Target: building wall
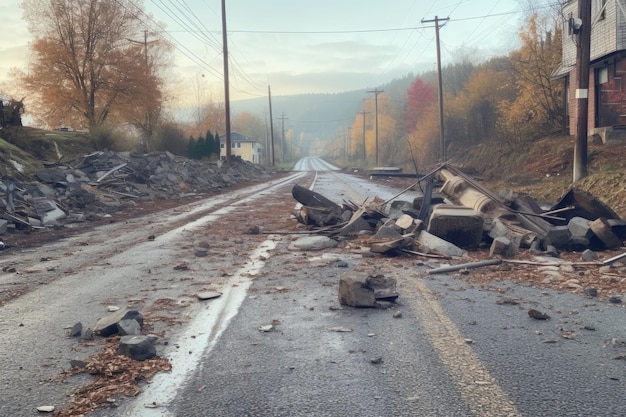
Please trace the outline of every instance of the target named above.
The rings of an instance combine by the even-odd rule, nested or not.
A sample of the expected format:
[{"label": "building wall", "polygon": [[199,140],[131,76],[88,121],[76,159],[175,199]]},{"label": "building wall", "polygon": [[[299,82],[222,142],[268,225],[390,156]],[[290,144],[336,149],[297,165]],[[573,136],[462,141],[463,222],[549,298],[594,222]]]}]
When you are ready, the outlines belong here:
[{"label": "building wall", "polygon": [[[619,58],[603,61],[598,61],[603,57],[614,54],[619,51],[626,49],[626,5],[624,0],[603,0],[606,4],[603,19],[600,15],[602,0],[592,0],[591,61],[596,63],[590,68],[588,111],[588,129],[604,126],[611,121],[617,120],[613,113],[618,114],[623,106],[622,101],[626,102],[626,95],[621,84],[621,71],[615,70],[625,66]],[[563,55],[562,66],[570,70],[568,74],[568,84],[569,126],[570,134],[575,134],[578,120],[577,115],[578,106],[575,94],[577,85],[576,74],[576,57],[577,49],[575,43],[576,37],[568,34],[568,18],[578,16],[578,1],[574,0],[564,5],[563,10],[564,21],[563,36]],[[597,70],[604,67],[608,67],[608,83],[597,87],[596,79]],[[622,122],[610,122],[617,125]],[[601,104],[596,108],[599,99]]]},{"label": "building wall", "polygon": [[[600,18],[600,13],[602,0],[592,0],[591,62],[620,49],[624,49],[626,38],[626,20],[622,11],[622,6],[626,12],[626,6],[617,4],[618,1],[625,2],[622,0],[605,0],[606,4],[604,14],[604,18]],[[568,21],[569,17],[578,17],[578,1],[571,1],[563,7],[564,24],[563,29],[563,56],[562,65],[565,67],[574,67],[576,63],[577,48],[575,43],[576,39],[576,35],[570,35],[568,30],[569,26]]]},{"label": "building wall", "polygon": [[[255,142],[232,142],[231,147],[231,156],[238,156],[245,160],[256,164],[260,163],[261,147],[259,143]],[[226,158],[226,151],[225,147],[220,147],[220,158]],[[233,145],[236,147],[232,147]]]}]

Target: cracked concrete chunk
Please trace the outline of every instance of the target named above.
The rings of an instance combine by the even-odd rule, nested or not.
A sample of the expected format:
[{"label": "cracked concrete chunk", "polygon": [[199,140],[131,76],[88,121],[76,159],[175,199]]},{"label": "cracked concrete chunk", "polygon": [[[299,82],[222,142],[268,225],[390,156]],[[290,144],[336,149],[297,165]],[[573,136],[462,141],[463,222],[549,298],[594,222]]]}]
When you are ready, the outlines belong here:
[{"label": "cracked concrete chunk", "polygon": [[118,353],[130,357],[131,359],[141,361],[152,358],[156,356],[156,350],[152,342],[150,337],[139,335],[129,335],[121,337],[118,347]]}]

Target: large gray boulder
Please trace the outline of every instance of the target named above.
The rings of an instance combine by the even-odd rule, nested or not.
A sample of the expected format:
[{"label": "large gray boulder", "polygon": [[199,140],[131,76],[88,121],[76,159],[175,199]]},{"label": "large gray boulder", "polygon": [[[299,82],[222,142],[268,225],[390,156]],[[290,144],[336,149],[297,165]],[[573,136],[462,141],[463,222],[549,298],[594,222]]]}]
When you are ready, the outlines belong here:
[{"label": "large gray boulder", "polygon": [[129,335],[121,337],[118,347],[118,353],[129,357],[134,360],[142,361],[148,359],[154,358],[156,355],[156,349],[152,342],[152,338],[148,336],[138,335]]}]

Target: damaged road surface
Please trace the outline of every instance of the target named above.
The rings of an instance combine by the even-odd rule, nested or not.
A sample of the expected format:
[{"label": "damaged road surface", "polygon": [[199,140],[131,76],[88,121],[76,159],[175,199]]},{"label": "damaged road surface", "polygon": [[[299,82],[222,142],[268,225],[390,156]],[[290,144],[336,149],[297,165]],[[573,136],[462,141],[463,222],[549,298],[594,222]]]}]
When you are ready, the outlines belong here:
[{"label": "damaged road surface", "polygon": [[[454,274],[427,274],[429,270],[474,259],[465,252],[457,259],[370,250],[371,235],[338,236],[309,229],[295,219],[301,211],[292,195],[295,185],[318,192],[341,207],[345,200],[356,211],[371,201],[382,210],[368,208],[366,219],[387,213],[383,204],[401,191],[336,171],[296,173],[272,184],[257,185],[165,212],[107,226],[40,248],[2,255],[1,290],[23,292],[20,296],[4,303],[0,320],[3,400],[0,415],[38,416],[37,407],[54,407],[57,415],[115,416],[474,416],[625,415],[626,405],[620,400],[626,387],[626,333],[624,304],[572,287],[568,290],[530,286],[519,278],[533,272],[511,264],[491,265]],[[145,380],[123,353],[115,354],[119,336],[70,337],[76,323],[81,322],[84,333],[117,308],[141,312],[144,324],[133,327],[153,341],[157,357],[170,364]],[[123,376],[131,368],[140,390],[115,390],[115,381],[81,393],[96,378]],[[349,306],[350,288],[372,300],[371,308]],[[88,370],[100,370],[67,375],[71,361],[84,361]],[[605,272],[606,280],[620,280],[620,265]],[[492,282],[479,279],[490,272],[504,278]],[[134,328],[119,317],[118,332]],[[599,262],[619,252],[598,252]],[[140,367],[157,367],[147,358]],[[398,197],[412,201],[419,193]],[[133,383],[126,378],[117,385]]]}]

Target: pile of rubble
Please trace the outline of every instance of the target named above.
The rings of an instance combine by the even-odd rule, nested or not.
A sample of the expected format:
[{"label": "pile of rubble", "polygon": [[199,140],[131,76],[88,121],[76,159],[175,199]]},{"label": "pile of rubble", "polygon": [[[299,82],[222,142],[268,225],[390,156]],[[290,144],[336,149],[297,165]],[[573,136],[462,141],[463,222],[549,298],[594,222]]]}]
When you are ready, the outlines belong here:
[{"label": "pile of rubble", "polygon": [[[557,256],[560,251],[584,252],[583,261],[594,261],[594,250],[620,249],[626,239],[626,224],[614,211],[587,192],[571,188],[553,207],[543,209],[529,197],[509,191],[494,194],[453,166],[447,164],[439,167],[404,191],[408,191],[420,183],[425,183],[424,195],[412,201],[397,200],[404,192],[387,201],[375,200],[358,205],[347,201],[341,206],[318,194],[299,186],[294,187],[291,194],[302,206],[296,216],[300,222],[321,233],[337,238],[367,236],[371,252],[396,254],[402,252],[449,259],[463,256],[464,250],[490,247],[490,257],[499,259],[514,257],[522,247],[538,254]],[[442,184],[435,192],[435,183]],[[622,259],[623,255],[611,260]]]},{"label": "pile of rubble", "polygon": [[269,176],[270,171],[261,166],[250,163],[236,157],[229,163],[199,161],[177,156],[167,152],[156,152],[142,155],[128,152],[107,152],[92,153],[62,164],[50,165],[36,174],[32,181],[18,181],[11,177],[4,177],[0,183],[0,235],[18,230],[61,225],[72,222],[91,221],[136,204],[140,201],[177,198],[215,191],[239,183]]}]

